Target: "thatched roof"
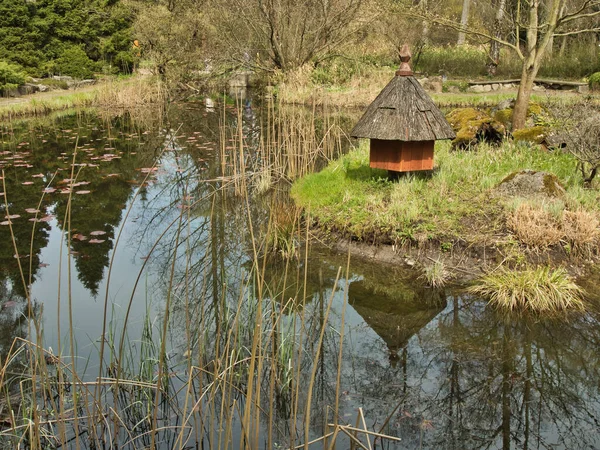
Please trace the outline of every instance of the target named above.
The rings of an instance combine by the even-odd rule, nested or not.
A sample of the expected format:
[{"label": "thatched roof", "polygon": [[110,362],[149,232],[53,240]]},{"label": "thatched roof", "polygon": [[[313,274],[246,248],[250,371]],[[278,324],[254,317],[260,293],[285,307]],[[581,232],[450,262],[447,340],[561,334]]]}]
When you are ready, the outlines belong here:
[{"label": "thatched roof", "polygon": [[443,114],[435,105],[416,79],[412,76],[396,75],[388,84],[371,104],[362,117],[350,133],[351,137],[387,140],[412,141],[426,141],[448,139],[455,139],[455,133],[446,120]]}]

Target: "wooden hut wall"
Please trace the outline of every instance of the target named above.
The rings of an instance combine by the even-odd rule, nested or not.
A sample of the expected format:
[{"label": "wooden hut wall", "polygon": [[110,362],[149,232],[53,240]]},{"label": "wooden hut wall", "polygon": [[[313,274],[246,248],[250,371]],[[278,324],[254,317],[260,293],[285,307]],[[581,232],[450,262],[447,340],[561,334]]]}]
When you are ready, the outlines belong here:
[{"label": "wooden hut wall", "polygon": [[370,167],[375,168],[399,172],[415,171],[422,170],[433,170],[433,157],[435,141],[420,141],[406,142],[391,140],[384,140],[372,139],[370,143]]}]

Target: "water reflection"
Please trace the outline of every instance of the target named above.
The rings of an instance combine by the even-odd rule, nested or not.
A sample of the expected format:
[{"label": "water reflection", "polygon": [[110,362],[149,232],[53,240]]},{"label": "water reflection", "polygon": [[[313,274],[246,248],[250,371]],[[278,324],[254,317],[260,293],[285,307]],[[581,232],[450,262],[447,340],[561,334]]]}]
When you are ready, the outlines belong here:
[{"label": "water reflection", "polygon": [[[354,423],[359,406],[364,409],[370,428],[403,438],[398,448],[598,448],[598,440],[598,348],[600,337],[597,311],[566,321],[506,319],[476,300],[462,297],[460,292],[434,290],[424,287],[411,271],[352,260],[346,275],[346,258],[312,245],[307,258],[283,259],[264,251],[264,231],[269,228],[272,208],[290,212],[277,185],[266,194],[250,189],[250,198],[232,195],[231,179],[223,176],[218,142],[222,111],[205,109],[202,103],[184,104],[151,132],[124,118],[99,118],[93,115],[63,116],[51,124],[18,126],[3,131],[2,167],[10,216],[16,245],[14,250],[8,224],[0,227],[0,352],[4,356],[14,337],[27,336],[26,286],[32,285],[33,297],[44,304],[45,346],[58,341],[55,323],[65,325],[55,298],[67,273],[58,274],[58,267],[71,255],[71,269],[77,276],[72,295],[77,339],[82,355],[94,348],[101,333],[102,297],[106,294],[113,309],[111,320],[122,325],[125,310],[131,305],[129,355],[142,351],[136,340],[146,323],[159,323],[165,316],[165,299],[170,299],[168,360],[175,374],[185,380],[192,363],[210,373],[219,354],[229,345],[230,327],[236,327],[240,359],[251,347],[256,330],[250,327],[260,302],[265,319],[272,311],[284,311],[281,321],[275,325],[266,319],[263,332],[278,344],[303,339],[298,367],[277,364],[271,373],[261,373],[267,387],[273,381],[274,396],[262,395],[261,445],[267,445],[267,424],[273,426],[274,440],[282,445],[301,443],[304,408],[294,421],[294,406],[307,400],[308,383],[317,351],[310,423],[313,437],[326,432],[327,409],[340,393],[340,423]],[[260,111],[246,111],[242,133],[253,152],[245,157],[249,167],[260,163]],[[234,398],[224,395],[205,408],[230,408],[234,399],[244,409],[245,378],[239,375]],[[336,387],[342,308],[347,299],[340,387]],[[114,261],[111,287],[105,278],[120,232],[123,236]],[[232,106],[226,108],[226,126],[234,126],[238,119]],[[209,376],[194,378],[194,389],[200,394]],[[261,286],[255,284],[257,254],[260,258]],[[297,371],[299,385],[294,387],[289,371]],[[84,362],[91,368],[99,365],[93,356]],[[334,303],[327,322],[327,306],[331,297]],[[240,428],[232,431],[234,441],[240,439]],[[322,134],[328,130],[325,120],[319,127]],[[142,272],[141,281],[134,292],[134,282]],[[133,428],[138,418],[134,415],[129,420]],[[149,378],[156,366],[149,364]],[[277,355],[283,362],[290,355]],[[350,446],[340,439],[340,448]]]}]

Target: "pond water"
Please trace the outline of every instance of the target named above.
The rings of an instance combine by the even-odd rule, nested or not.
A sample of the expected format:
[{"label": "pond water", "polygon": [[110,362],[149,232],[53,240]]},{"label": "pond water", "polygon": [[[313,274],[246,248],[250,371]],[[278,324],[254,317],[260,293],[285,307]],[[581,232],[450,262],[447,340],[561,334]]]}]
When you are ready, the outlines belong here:
[{"label": "pond water", "polygon": [[[176,388],[184,394],[191,359],[213,372],[210,362],[231,346],[232,324],[239,355],[249,354],[256,344],[256,316],[265,315],[259,330],[278,341],[277,352],[285,363],[277,368],[296,381],[281,382],[277,395],[269,395],[270,383],[260,386],[262,409],[256,420],[258,446],[286,448],[304,443],[304,419],[310,423],[309,438],[325,435],[334,419],[327,410],[338,402],[338,423],[355,425],[363,414],[367,428],[400,439],[400,442],[370,436],[375,448],[600,448],[600,341],[599,311],[563,320],[512,319],[497,313],[476,299],[463,296],[460,289],[430,290],[416,272],[340,256],[316,242],[299,247],[294,236],[289,260],[261,250],[271,241],[260,238],[275,221],[294,226],[297,214],[286,199],[286,183],[273,184],[270,190],[258,188],[265,179],[256,175],[251,188],[242,185],[242,171],[260,175],[256,163],[268,157],[261,152],[261,142],[282,126],[267,127],[269,112],[231,107],[207,109],[200,102],[172,106],[166,114],[150,113],[148,118],[104,115],[92,110],[3,126],[0,165],[3,170],[2,223],[0,224],[0,353],[4,362],[16,337],[36,343],[72,367],[83,382],[112,375],[115,360],[128,361],[122,375],[156,382],[159,348],[165,338],[165,360]],[[194,396],[195,407],[188,413],[211,418],[205,421],[188,420],[184,442],[176,426],[186,414],[163,413],[155,422],[162,427],[156,442],[159,448],[240,446],[244,397],[251,382],[235,383],[233,377],[249,377],[250,370],[260,375],[261,365],[233,374],[230,384],[240,387],[231,399],[222,392],[209,401]],[[123,425],[134,431],[120,439],[120,448],[144,448],[150,444],[147,426],[124,413]],[[348,120],[319,118],[318,131],[326,134],[332,123],[347,128]],[[237,134],[246,144],[247,153],[239,157],[246,163],[236,168],[235,145]],[[227,424],[219,423],[223,408],[240,411]],[[78,444],[92,449],[91,438],[82,433]],[[349,448],[348,436],[340,436],[335,448]],[[35,332],[32,319],[35,316],[42,330]],[[106,342],[101,366],[101,336]],[[7,436],[16,434],[9,426],[2,432]],[[340,337],[344,330],[339,371]],[[63,447],[76,448],[74,440]]]}]

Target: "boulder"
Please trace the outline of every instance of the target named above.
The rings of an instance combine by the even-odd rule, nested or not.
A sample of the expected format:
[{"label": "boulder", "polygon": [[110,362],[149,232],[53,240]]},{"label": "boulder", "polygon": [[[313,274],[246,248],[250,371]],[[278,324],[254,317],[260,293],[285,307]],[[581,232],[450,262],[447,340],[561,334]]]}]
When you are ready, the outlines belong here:
[{"label": "boulder", "polygon": [[508,197],[533,197],[540,196],[552,198],[560,197],[566,192],[557,177],[551,173],[527,169],[512,173],[503,179],[496,188],[495,193],[501,196]]},{"label": "boulder", "polygon": [[80,80],[69,82],[67,82],[68,85],[70,89],[75,89],[83,87],[88,86],[94,85],[96,83],[96,79],[83,79],[85,80]]},{"label": "boulder", "polygon": [[39,91],[40,90],[38,85],[36,84],[26,83],[20,86],[19,86],[18,90],[20,95],[25,95],[32,94]]},{"label": "boulder", "polygon": [[539,125],[535,125],[533,126],[514,131],[512,135],[515,141],[520,141],[531,142],[537,144],[541,144],[545,142],[549,130],[547,127]]},{"label": "boulder", "polygon": [[590,89],[588,85],[579,85],[577,89],[579,94],[589,94],[590,90]]},{"label": "boulder", "polygon": [[475,145],[480,142],[499,143],[503,140],[506,134],[506,127],[501,123],[493,119],[490,115],[483,111],[473,108],[460,108],[452,111],[445,117],[456,132],[456,137],[452,142],[453,148],[468,148]]}]

